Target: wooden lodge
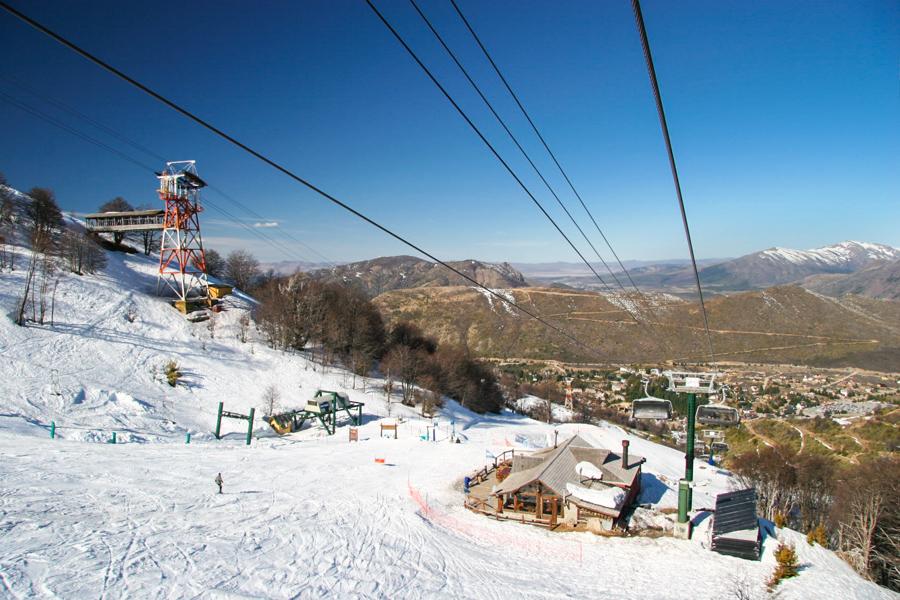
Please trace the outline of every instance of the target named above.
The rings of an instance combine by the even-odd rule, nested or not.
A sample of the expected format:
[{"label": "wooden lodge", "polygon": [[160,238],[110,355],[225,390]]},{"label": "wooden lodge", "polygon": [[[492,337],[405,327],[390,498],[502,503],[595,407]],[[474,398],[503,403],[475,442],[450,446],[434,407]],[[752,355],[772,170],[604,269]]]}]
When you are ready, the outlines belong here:
[{"label": "wooden lodge", "polygon": [[628,455],[628,440],[623,441],[622,450],[618,452],[593,446],[577,435],[555,446],[529,454],[519,454],[509,451],[498,457],[494,468],[485,468],[471,479],[466,500],[466,508],[500,519],[507,519],[554,528],[561,525],[601,532],[624,526],[625,519],[640,493],[642,458]]}]

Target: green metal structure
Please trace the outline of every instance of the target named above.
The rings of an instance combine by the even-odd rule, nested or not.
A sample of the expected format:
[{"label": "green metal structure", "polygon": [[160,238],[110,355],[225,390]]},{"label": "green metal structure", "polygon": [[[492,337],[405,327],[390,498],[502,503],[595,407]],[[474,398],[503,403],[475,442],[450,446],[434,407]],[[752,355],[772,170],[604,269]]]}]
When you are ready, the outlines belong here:
[{"label": "green metal structure", "polygon": [[219,402],[218,407],[215,434],[216,439],[221,439],[221,422],[223,417],[244,420],[248,420],[248,427],[246,437],[246,445],[250,445],[252,438],[253,424],[255,416],[255,407],[250,409],[249,415],[244,415],[227,411],[224,411],[224,402]]},{"label": "green metal structure", "polygon": [[694,473],[695,431],[695,424],[697,408],[697,393],[713,394],[715,389],[715,380],[719,373],[698,373],[671,371],[667,371],[663,373],[669,380],[669,390],[674,392],[687,394],[687,416],[685,462],[685,476],[679,483],[678,523],[688,523],[688,515],[692,507],[692,485]]},{"label": "green metal structure", "polygon": [[338,413],[344,411],[354,427],[362,424],[362,409],[364,403],[352,401],[345,395],[335,391],[317,390],[312,399],[308,401],[306,407],[302,409],[271,416],[267,419],[274,429],[280,433],[299,431],[307,420],[317,420],[330,436],[335,434],[337,426]]}]

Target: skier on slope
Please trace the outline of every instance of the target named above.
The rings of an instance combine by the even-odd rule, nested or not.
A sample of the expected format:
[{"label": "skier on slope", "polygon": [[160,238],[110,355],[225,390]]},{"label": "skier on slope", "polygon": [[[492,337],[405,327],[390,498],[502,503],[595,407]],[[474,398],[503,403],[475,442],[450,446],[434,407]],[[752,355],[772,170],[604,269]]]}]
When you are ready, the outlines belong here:
[{"label": "skier on slope", "polygon": [[221,494],[223,493],[222,491],[223,479],[221,473],[218,473],[216,478],[214,480],[218,487],[219,492],[217,493]]}]

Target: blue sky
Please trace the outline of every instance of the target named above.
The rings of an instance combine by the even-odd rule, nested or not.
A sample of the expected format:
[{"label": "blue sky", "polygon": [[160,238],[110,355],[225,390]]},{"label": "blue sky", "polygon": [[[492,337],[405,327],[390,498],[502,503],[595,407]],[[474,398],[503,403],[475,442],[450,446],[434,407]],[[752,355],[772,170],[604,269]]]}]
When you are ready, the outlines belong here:
[{"label": "blue sky", "polygon": [[[166,10],[158,3],[15,1],[17,7],[441,257],[536,262],[578,259],[362,0],[322,2],[195,2]],[[895,0],[831,2],[677,2],[647,0],[642,4],[667,112],[698,257],[735,256],[775,245],[804,248],[853,239],[900,245],[900,94],[898,75],[900,6]],[[668,167],[629,1],[546,2],[458,0],[462,8],[513,85],[622,258],[647,259],[687,256]],[[52,97],[170,160],[197,159],[200,175],[279,227],[259,229],[280,243],[277,250],[210,208],[202,215],[206,245],[224,250],[247,247],[264,260],[318,258],[283,234],[300,239],[333,261],[345,261],[410,251],[5,14],[0,14],[0,90],[157,169],[159,161],[39,98]],[[118,194],[137,205],[157,203],[154,175],[20,110],[0,98],[0,170],[16,188],[52,187],[63,209],[87,213]],[[584,251],[586,246],[405,0],[382,0],[377,3]],[[422,0],[421,6],[475,76],[560,193],[566,186],[446,0]],[[252,226],[258,219],[211,192],[206,197]],[[593,230],[573,196],[561,194],[587,232]]]}]

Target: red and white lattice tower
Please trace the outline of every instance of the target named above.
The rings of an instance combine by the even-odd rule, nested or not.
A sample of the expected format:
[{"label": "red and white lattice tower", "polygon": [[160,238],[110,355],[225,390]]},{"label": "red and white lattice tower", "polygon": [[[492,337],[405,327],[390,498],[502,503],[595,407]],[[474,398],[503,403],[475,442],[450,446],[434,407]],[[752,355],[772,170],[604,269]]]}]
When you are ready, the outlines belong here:
[{"label": "red and white lattice tower", "polygon": [[160,258],[157,288],[158,295],[163,282],[173,291],[181,302],[205,300],[208,296],[205,255],[200,231],[199,214],[202,209],[200,202],[200,189],[207,185],[197,174],[195,161],[167,162],[165,169],[157,175],[160,181],[159,195],[165,206],[164,226],[160,244]]},{"label": "red and white lattice tower", "polygon": [[572,382],[573,382],[572,378],[566,378],[565,399],[565,405],[567,409],[571,410],[574,408],[573,395]]}]

